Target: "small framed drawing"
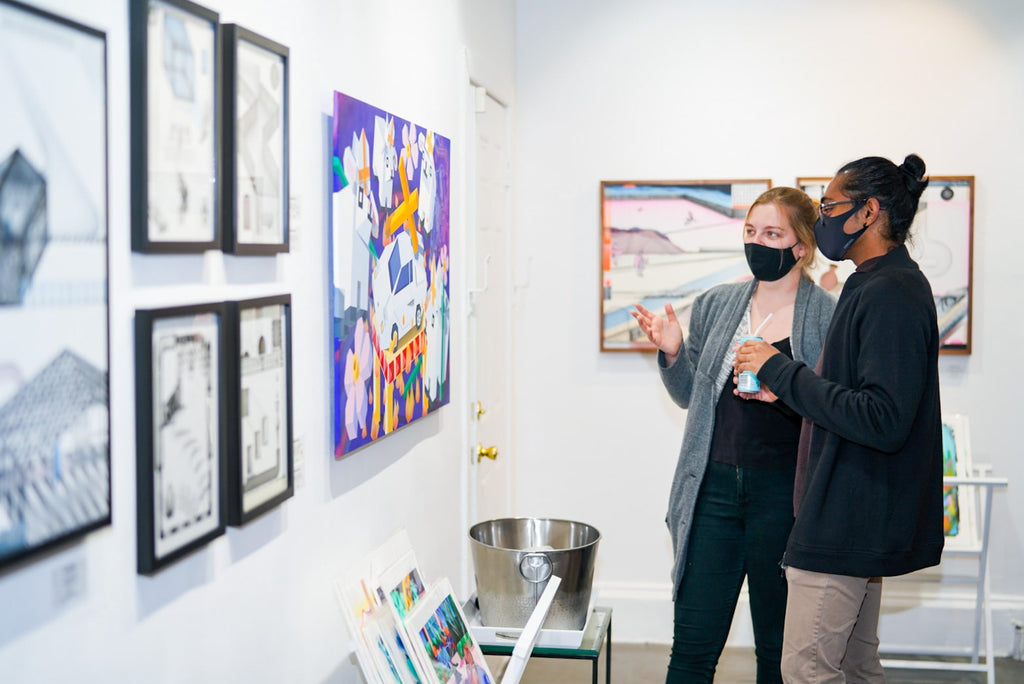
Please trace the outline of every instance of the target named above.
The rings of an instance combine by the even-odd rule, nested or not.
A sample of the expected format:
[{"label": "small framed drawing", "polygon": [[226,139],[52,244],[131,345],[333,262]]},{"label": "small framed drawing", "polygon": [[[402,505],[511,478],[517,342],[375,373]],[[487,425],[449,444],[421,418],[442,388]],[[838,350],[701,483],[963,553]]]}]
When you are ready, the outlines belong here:
[{"label": "small framed drawing", "polygon": [[223,302],[135,312],[137,454],[138,573],[151,574],[222,534],[225,528],[226,486],[224,450],[225,422],[225,345],[223,329],[226,308]]},{"label": "small framed drawing", "polygon": [[105,33],[20,3],[0,0],[0,263],[0,568],[12,566],[111,523],[110,381],[107,105],[107,45]]},{"label": "small framed drawing", "polygon": [[271,254],[289,251],[288,224],[288,132],[289,110],[288,48],[235,24],[224,24],[222,28],[221,70],[223,81],[221,108],[223,119],[221,189],[222,225],[224,233],[224,249],[235,254]]},{"label": "small framed drawing", "polygon": [[[941,354],[970,354],[972,335],[973,217],[974,176],[931,176],[920,200],[907,245],[909,252],[929,280],[937,312]],[[835,264],[822,258],[816,279],[820,280],[831,267],[840,286],[854,269],[852,262],[846,261]],[[820,177],[799,177],[796,184],[815,200],[819,200],[831,179]]]},{"label": "small framed drawing", "polygon": [[601,293],[601,351],[655,351],[629,313],[637,301],[652,311],[663,311],[665,303],[672,303],[684,329],[688,326],[690,307],[697,296],[714,285],[751,278],[744,254],[741,229],[748,209],[757,197],[772,186],[769,179],[737,180],[639,181],[600,181],[602,242]]},{"label": "small framed drawing", "polygon": [[275,507],[293,495],[291,344],[291,295],[285,295],[228,303],[229,354],[227,364],[228,396],[227,424],[228,524],[241,525]]},{"label": "small framed drawing", "polygon": [[132,249],[137,252],[158,253],[194,253],[221,248],[217,184],[219,160],[220,120],[218,116],[219,65],[217,56],[219,47],[218,13],[186,0],[129,0],[131,105],[131,203]]}]

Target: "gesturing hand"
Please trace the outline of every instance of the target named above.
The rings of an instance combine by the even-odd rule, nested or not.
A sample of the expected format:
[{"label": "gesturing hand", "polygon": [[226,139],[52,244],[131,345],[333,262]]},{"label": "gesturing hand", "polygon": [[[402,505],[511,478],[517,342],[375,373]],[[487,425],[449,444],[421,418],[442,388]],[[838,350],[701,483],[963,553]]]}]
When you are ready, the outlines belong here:
[{"label": "gesturing hand", "polygon": [[651,343],[667,355],[670,362],[674,361],[682,346],[683,336],[681,328],[671,303],[665,303],[666,317],[659,316],[637,303],[634,310],[630,312]]}]

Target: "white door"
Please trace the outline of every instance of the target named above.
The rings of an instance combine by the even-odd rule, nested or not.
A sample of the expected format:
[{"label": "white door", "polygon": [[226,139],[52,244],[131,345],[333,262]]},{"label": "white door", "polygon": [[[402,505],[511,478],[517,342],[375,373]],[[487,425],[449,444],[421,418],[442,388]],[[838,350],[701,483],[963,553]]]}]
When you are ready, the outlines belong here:
[{"label": "white door", "polygon": [[470,523],[511,515],[513,458],[511,439],[510,363],[512,348],[510,336],[511,288],[509,283],[511,243],[508,144],[508,108],[480,88],[476,88],[474,123],[475,139],[474,207],[470,212],[472,228],[471,250],[475,282],[471,281],[470,346],[470,430],[471,464]]}]

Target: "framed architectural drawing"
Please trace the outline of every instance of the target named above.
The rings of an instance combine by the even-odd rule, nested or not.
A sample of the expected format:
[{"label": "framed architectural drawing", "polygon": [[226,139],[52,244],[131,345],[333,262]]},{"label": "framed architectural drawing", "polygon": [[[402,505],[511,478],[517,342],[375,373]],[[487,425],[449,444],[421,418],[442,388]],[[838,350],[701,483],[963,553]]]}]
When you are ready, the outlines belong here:
[{"label": "framed architectural drawing", "polygon": [[690,305],[697,296],[716,284],[751,278],[744,255],[742,229],[747,210],[756,198],[772,186],[768,179],[736,180],[644,181],[602,181],[600,187],[602,248],[601,255],[601,351],[656,351],[643,334],[630,314],[636,302],[653,311],[662,312],[666,303],[672,303],[684,329],[688,326]]},{"label": "framed architectural drawing", "polygon": [[293,495],[291,359],[291,295],[279,296],[228,303],[229,350],[227,399],[228,524],[241,525],[275,507]]},{"label": "framed architectural drawing", "polygon": [[288,48],[238,25],[226,24],[222,26],[222,95],[221,110],[223,118],[221,155],[222,225],[226,250],[238,254],[271,254],[289,251],[288,218],[289,159],[288,136],[289,108]]},{"label": "framed architectural drawing", "polygon": [[151,574],[222,534],[225,528],[226,481],[224,452],[225,424],[225,336],[223,332],[226,306],[219,303],[136,311],[135,328],[136,383],[137,505],[138,573]]},{"label": "framed architectural drawing", "polygon": [[450,400],[449,359],[450,333],[449,276],[449,235],[451,144],[447,138],[336,91],[334,98],[330,158],[331,189],[329,241],[331,288],[334,454],[337,459],[437,410]]},{"label": "framed architectural drawing", "polygon": [[0,567],[11,564],[111,523],[108,299],[107,104],[106,37],[102,32],[19,3],[0,0],[0,251]]},{"label": "framed architectural drawing", "polygon": [[218,113],[219,66],[217,57],[219,46],[218,14],[187,0],[129,0],[131,103],[131,200],[132,250],[140,252],[165,253],[189,253],[221,248],[217,183],[220,142],[220,120]]},{"label": "framed architectural drawing", "polygon": [[[930,282],[936,307],[941,344],[940,354],[969,354],[971,350],[972,327],[973,233],[974,176],[947,176],[931,175],[929,184],[923,192],[907,244],[909,251]],[[815,200],[819,200],[831,178],[819,177],[799,177],[796,184]],[[850,261],[833,264],[819,255],[819,273],[834,265],[840,286],[854,269]]]},{"label": "framed architectural drawing", "polygon": [[410,634],[412,648],[425,669],[426,681],[432,684],[455,684],[459,682],[479,682],[483,684],[494,684],[495,680],[489,670],[481,650],[470,631],[468,624],[448,580],[442,578],[430,588],[405,619],[406,630]]}]

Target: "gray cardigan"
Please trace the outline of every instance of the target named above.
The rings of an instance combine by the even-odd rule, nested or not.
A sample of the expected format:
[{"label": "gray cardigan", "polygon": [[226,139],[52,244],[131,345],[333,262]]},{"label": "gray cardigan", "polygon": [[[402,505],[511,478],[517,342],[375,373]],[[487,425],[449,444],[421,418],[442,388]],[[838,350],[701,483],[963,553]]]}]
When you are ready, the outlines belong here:
[{"label": "gray cardigan", "polygon": [[[717,401],[724,385],[716,379],[735,332],[749,305],[757,281],[752,281],[719,285],[698,296],[692,307],[689,330],[683,349],[672,366],[667,366],[665,354],[658,352],[658,363],[662,381],[674,402],[688,411],[681,449],[671,490],[666,522],[672,537],[674,554],[673,581],[673,599],[676,595],[684,572],[690,525],[698,494],[708,462]],[[795,360],[812,367],[817,362],[835,305],[833,297],[806,278],[801,278],[795,299],[791,344]]]}]

